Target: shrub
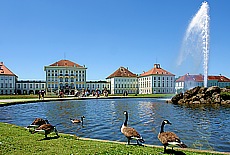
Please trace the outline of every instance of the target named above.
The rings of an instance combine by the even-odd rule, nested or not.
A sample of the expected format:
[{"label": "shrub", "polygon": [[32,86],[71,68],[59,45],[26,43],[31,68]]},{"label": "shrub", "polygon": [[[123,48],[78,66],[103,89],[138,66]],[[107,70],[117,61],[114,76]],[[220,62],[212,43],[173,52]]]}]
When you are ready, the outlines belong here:
[{"label": "shrub", "polygon": [[230,100],[230,93],[228,92],[221,92],[220,94],[222,99],[225,100]]}]

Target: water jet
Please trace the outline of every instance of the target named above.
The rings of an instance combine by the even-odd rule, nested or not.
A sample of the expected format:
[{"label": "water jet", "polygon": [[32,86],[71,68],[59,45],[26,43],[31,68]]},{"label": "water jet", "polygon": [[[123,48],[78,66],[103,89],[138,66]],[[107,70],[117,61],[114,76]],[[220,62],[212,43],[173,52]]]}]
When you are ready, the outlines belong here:
[{"label": "water jet", "polygon": [[209,34],[210,32],[209,25],[210,21],[209,12],[209,6],[207,2],[203,2],[200,8],[190,22],[187,28],[183,39],[179,57],[177,64],[179,66],[184,62],[189,55],[193,58],[195,63],[199,62],[201,58],[203,58],[203,62],[204,82],[204,87],[207,87],[208,70],[209,50],[209,44],[210,38]]}]

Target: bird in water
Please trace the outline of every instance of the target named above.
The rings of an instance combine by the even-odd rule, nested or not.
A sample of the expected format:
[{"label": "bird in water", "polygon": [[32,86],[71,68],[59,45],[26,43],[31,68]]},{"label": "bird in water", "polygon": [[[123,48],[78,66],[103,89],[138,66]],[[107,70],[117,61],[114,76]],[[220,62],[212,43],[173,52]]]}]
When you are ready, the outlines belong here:
[{"label": "bird in water", "polygon": [[128,113],[129,112],[125,111],[124,110],[125,120],[121,128],[121,133],[122,133],[127,137],[128,143],[129,144],[130,144],[130,140],[135,139],[136,139],[138,146],[140,141],[142,143],[143,143],[145,142],[143,138],[141,136],[134,128],[128,127],[127,123],[128,119]]},{"label": "bird in water", "polygon": [[83,126],[83,120],[85,117],[86,116],[81,116],[81,119],[71,119],[70,117],[71,122],[74,123],[82,123]]}]

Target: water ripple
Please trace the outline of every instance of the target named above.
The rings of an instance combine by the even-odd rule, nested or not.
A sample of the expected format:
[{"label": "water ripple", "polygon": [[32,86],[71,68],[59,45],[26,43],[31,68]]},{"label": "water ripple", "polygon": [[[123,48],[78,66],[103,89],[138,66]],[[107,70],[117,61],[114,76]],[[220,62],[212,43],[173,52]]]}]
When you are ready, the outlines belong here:
[{"label": "water ripple", "polygon": [[[186,144],[191,148],[221,151],[230,151],[230,130],[230,107],[216,106],[187,106],[189,107],[167,104],[164,100],[150,99],[128,99],[104,100],[96,99],[94,100],[70,101],[35,103],[16,105],[0,107],[0,121],[18,125],[21,126],[26,126],[32,122],[37,117],[41,117],[49,120],[51,124],[56,125],[59,132],[74,134],[80,137],[92,138],[127,142],[126,137],[120,132],[120,128],[123,123],[124,119],[123,111],[129,111],[129,118],[128,125],[135,128],[143,137],[147,144],[162,145],[157,138],[160,128],[161,123],[164,119],[168,119],[173,125],[166,125],[164,130],[175,132],[182,140]],[[70,118],[80,118],[83,114],[85,117],[83,125],[79,124],[72,124]]]}]

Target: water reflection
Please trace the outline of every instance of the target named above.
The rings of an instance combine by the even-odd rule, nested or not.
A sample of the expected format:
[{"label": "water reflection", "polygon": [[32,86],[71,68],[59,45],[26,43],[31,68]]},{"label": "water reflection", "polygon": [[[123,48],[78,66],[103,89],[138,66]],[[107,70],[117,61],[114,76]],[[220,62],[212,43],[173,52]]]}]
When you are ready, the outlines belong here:
[{"label": "water reflection", "polygon": [[[26,126],[32,122],[37,117],[41,117],[49,120],[51,124],[56,125],[59,132],[74,134],[80,137],[84,137],[126,142],[126,138],[120,133],[120,128],[124,120],[123,110],[129,111],[129,119],[128,124],[136,129],[144,138],[147,144],[161,145],[157,138],[162,120],[169,119],[172,125],[165,126],[165,131],[169,130],[175,132],[183,141],[187,145],[192,148],[201,149],[205,149],[221,151],[230,151],[230,107],[217,106],[213,107],[205,106],[180,106],[166,103],[162,100],[152,99],[118,99],[114,100],[106,99],[94,99],[90,100],[62,101],[55,102],[35,103],[0,107],[0,121],[15,124],[21,126]],[[80,124],[73,124],[70,120],[70,118],[80,118],[83,114],[85,117],[83,126]]]}]

